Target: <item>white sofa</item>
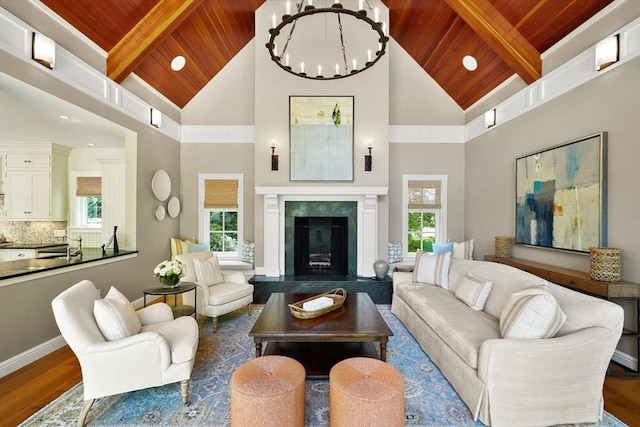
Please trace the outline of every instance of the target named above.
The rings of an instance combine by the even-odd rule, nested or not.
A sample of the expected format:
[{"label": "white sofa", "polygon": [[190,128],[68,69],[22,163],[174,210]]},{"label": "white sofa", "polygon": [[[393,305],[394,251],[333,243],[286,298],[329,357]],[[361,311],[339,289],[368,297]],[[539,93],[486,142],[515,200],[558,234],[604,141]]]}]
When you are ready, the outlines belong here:
[{"label": "white sofa", "polygon": [[[549,282],[549,288],[567,319],[553,338],[541,339],[505,339],[501,337],[499,318],[512,293],[543,282],[541,278],[509,266],[490,262],[452,259],[449,270],[449,290],[438,286],[411,282],[412,273],[396,272],[393,277],[392,311],[404,324],[468,406],[474,418],[492,426],[537,426],[570,423],[592,423],[601,419],[603,407],[602,387],[609,362],[621,335],[623,323],[623,310],[617,304],[579,293]],[[453,295],[458,285],[468,272],[481,279],[493,281],[493,287],[483,310],[475,311]]]}]

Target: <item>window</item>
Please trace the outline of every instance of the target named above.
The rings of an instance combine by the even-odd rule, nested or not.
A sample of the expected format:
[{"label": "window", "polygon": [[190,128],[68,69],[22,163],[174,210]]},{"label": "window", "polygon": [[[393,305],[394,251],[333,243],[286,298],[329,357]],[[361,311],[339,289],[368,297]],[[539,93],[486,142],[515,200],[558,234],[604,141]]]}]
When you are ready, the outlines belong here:
[{"label": "window", "polygon": [[242,175],[230,174],[200,174],[200,227],[199,234],[201,243],[208,244],[211,251],[223,256],[232,258],[239,257],[241,252],[242,232]]},{"label": "window", "polygon": [[102,179],[99,172],[73,172],[71,181],[73,188],[71,193],[75,196],[71,200],[71,207],[70,211],[71,227],[76,228],[95,228],[100,229],[102,226]]},{"label": "window", "polygon": [[414,257],[416,252],[421,249],[428,252],[432,252],[432,243],[437,242],[446,242],[446,175],[403,175],[403,244],[405,257]]}]

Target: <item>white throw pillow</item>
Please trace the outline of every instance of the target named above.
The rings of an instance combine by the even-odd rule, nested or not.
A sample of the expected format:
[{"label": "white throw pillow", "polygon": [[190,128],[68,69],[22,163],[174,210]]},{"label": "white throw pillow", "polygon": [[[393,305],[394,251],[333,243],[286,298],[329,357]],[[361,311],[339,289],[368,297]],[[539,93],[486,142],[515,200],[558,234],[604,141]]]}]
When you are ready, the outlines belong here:
[{"label": "white throw pillow", "polygon": [[483,310],[485,304],[491,291],[493,282],[484,280],[476,277],[469,273],[461,280],[454,295],[474,310]]},{"label": "white throw pillow", "polygon": [[99,299],[94,302],[94,317],[99,328],[104,337],[109,341],[119,340],[137,334],[141,328],[141,323],[132,305],[126,297],[115,288],[111,287],[104,299]]},{"label": "white throw pillow", "polygon": [[440,286],[448,290],[448,277],[451,252],[432,254],[419,250],[416,255],[415,264],[412,279],[413,282],[426,283]]},{"label": "white throw pillow", "polygon": [[500,320],[500,330],[502,338],[548,338],[553,337],[566,321],[566,316],[562,311],[555,298],[548,289],[547,285],[543,284],[529,287],[519,292],[513,293],[501,313]]},{"label": "white throw pillow", "polygon": [[221,271],[218,260],[215,254],[212,257],[205,260],[193,259],[194,267],[198,283],[204,286],[209,286],[218,284],[224,282],[224,277]]},{"label": "white throw pillow", "polygon": [[453,242],[453,251],[452,258],[459,259],[464,259],[473,260],[473,253],[474,243],[473,239],[462,242]]}]

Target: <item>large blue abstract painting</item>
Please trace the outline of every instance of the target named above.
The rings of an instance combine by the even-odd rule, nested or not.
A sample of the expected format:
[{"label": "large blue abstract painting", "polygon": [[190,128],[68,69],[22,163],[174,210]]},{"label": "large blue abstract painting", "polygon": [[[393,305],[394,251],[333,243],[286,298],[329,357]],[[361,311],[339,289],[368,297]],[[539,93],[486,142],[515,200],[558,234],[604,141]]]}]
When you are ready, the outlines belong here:
[{"label": "large blue abstract painting", "polygon": [[590,247],[606,246],[606,167],[607,133],[603,132],[516,159],[516,232],[515,243],[581,252],[589,252]]}]

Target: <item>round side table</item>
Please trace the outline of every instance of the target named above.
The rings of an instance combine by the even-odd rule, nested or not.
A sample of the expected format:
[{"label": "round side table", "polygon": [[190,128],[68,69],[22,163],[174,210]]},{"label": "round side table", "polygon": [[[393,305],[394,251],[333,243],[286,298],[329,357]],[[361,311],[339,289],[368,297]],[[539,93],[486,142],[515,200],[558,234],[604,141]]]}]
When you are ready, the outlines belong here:
[{"label": "round side table", "polygon": [[[148,295],[162,296],[165,303],[168,295],[174,295],[174,304],[171,308],[175,318],[181,316],[188,316],[192,315],[196,318],[197,297],[196,284],[188,282],[183,282],[178,286],[173,288],[169,288],[161,286],[150,287],[143,290],[144,297],[143,295],[144,306],[146,307],[146,299]],[[194,291],[194,306],[186,305],[177,305],[177,295],[184,293]]]}]

